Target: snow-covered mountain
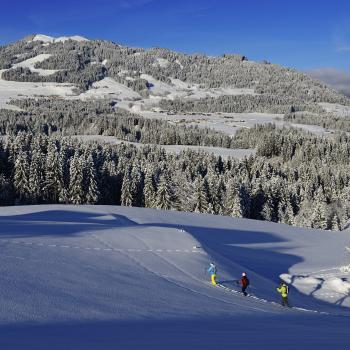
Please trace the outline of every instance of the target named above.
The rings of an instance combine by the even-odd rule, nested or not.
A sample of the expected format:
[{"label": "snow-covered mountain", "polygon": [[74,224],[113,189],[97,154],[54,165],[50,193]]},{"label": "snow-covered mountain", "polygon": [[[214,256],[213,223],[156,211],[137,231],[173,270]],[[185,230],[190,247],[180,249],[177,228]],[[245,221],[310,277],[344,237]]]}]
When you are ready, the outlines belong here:
[{"label": "snow-covered mountain", "polygon": [[[64,36],[56,38],[41,34],[37,34],[0,48],[0,74],[4,80],[17,82],[68,83],[75,85],[81,93],[98,90],[97,98],[104,97],[116,98],[124,108],[131,108],[135,111],[161,109],[174,112],[254,112],[285,113],[291,110],[319,112],[324,111],[318,103],[326,102],[331,103],[349,104],[349,99],[303,73],[266,62],[249,61],[244,55],[234,54],[225,54],[219,57],[212,57],[199,54],[187,55],[161,48],[143,49],[124,46],[101,40],[89,40],[81,36]],[[129,89],[131,94],[118,96],[117,82],[122,90]],[[25,65],[26,60],[32,60],[33,66]],[[92,97],[91,92],[86,96],[82,95],[80,98]],[[37,72],[34,68],[42,70]]]},{"label": "snow-covered mountain", "polygon": [[[349,242],[348,234],[294,228],[284,225],[216,216],[109,206],[40,206],[5,207],[0,211],[1,275],[0,299],[1,310],[1,349],[142,349],[228,349],[232,348],[257,349],[306,349],[312,346],[318,349],[346,349],[350,339],[348,329],[350,300],[349,295],[350,285],[345,265],[350,263],[350,257],[344,248]],[[281,277],[290,282],[290,301],[294,308],[288,309],[279,306],[279,296],[275,289]],[[252,296],[246,297],[237,292],[239,288],[235,282],[244,270],[252,281],[249,290]],[[218,281],[223,287],[212,287],[205,272],[211,260],[218,265]]]},{"label": "snow-covered mountain", "polygon": [[64,42],[68,40],[71,40],[80,42],[84,41],[88,41],[89,40],[79,35],[67,36],[63,36],[55,38],[55,37],[50,36],[42,34],[37,34],[27,38],[28,42],[41,41],[39,42],[47,43],[51,43]]}]

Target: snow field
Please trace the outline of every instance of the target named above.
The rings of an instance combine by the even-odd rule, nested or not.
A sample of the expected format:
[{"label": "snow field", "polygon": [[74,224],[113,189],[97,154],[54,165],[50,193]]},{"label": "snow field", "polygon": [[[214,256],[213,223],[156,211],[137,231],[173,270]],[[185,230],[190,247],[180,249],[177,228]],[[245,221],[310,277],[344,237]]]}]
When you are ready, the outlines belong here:
[{"label": "snow field", "polygon": [[[197,152],[201,152],[210,153],[218,156],[222,156],[225,160],[229,157],[240,159],[255,154],[255,149],[232,149],[217,147],[202,146],[182,145],[158,145],[159,147],[164,148],[167,152],[172,153],[178,154],[185,150],[191,150]],[[112,144],[121,144],[121,143],[134,145],[136,147],[141,148],[149,144],[144,144],[122,140],[116,138],[112,136],[94,135],[76,135],[71,137],[77,138],[80,140],[88,142],[96,142]]]},{"label": "snow field", "polygon": [[[318,300],[316,296],[300,293],[293,282],[289,301],[297,308],[286,310],[278,305],[279,297],[275,290],[279,276],[284,272],[295,278],[293,271],[312,270],[318,273],[327,273],[325,265],[332,266],[339,264],[339,256],[332,254],[324,259],[320,258],[322,251],[340,249],[347,239],[346,235],[329,233],[243,219],[136,208],[100,206],[42,205],[38,206],[4,207],[0,213],[0,271],[2,278],[0,290],[1,319],[0,326],[3,335],[0,340],[1,348],[16,349],[59,349],[63,346],[68,349],[108,349],[116,345],[129,349],[150,348],[159,349],[223,348],[230,348],[231,344],[248,349],[264,348],[279,349],[283,344],[285,349],[304,348],[309,344],[316,345],[319,349],[344,348],[350,339],[347,332],[349,311],[328,298],[327,302]],[[254,295],[247,298],[241,295],[235,281],[243,270],[247,272],[251,282],[249,292]],[[215,261],[219,269],[218,280],[222,287],[212,287],[205,271],[210,261]],[[328,281],[330,285],[345,293],[348,285],[333,278]],[[317,282],[317,277],[309,277],[302,282],[310,286]]]},{"label": "snow field", "polygon": [[74,94],[74,86],[70,84],[58,83],[38,83],[26,82],[8,81],[1,79],[1,75],[4,70],[0,70],[0,108],[18,110],[19,108],[15,106],[8,104],[12,99],[23,98],[29,98],[43,96],[55,96],[66,97],[70,96]]}]

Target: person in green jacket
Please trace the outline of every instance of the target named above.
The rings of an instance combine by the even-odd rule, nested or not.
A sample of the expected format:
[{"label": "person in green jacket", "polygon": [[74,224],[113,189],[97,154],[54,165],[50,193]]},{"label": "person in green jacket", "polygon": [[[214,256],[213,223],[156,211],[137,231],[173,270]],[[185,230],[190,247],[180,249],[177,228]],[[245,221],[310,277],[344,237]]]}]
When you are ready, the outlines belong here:
[{"label": "person in green jacket", "polygon": [[277,289],[277,290],[281,295],[282,296],[282,300],[281,305],[284,306],[290,307],[288,300],[288,297],[289,289],[287,285],[284,281],[282,281]]}]

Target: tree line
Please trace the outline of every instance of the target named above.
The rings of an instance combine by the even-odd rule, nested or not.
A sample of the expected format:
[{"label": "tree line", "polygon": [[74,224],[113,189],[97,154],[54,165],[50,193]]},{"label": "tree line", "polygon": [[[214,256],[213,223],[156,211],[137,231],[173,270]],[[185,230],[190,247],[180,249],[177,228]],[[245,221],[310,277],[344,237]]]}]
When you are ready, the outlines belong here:
[{"label": "tree line", "polygon": [[27,99],[11,101],[15,105],[19,107],[24,111],[0,110],[0,134],[7,135],[12,135],[22,131],[50,135],[54,134],[66,136],[73,135],[98,135],[113,136],[121,140],[140,143],[171,145],[192,145],[235,148],[236,144],[230,136],[224,133],[207,128],[174,124],[158,119],[147,119],[115,106],[115,103],[107,100],[93,101],[67,100],[50,98],[46,99]]},{"label": "tree line", "polygon": [[344,134],[336,141],[315,138],[311,135],[288,129],[277,130],[271,125],[243,131],[237,135],[242,142],[250,145],[255,133],[260,133],[260,140],[256,144],[258,154],[241,160],[233,159],[224,160],[217,156],[189,151],[184,151],[178,155],[166,153],[164,149],[156,146],[145,146],[139,149],[129,145],[108,145],[86,144],[73,139],[21,132],[0,142],[0,205],[47,203],[108,204],[188,211],[257,219],[315,228],[339,230],[345,225],[350,213],[350,152],[349,139]]}]

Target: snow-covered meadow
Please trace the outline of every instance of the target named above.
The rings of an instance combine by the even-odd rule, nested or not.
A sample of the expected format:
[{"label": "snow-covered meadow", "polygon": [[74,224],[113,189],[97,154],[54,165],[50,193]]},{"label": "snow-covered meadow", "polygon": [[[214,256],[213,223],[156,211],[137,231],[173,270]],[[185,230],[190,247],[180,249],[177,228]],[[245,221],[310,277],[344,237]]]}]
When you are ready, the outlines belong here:
[{"label": "snow-covered meadow", "polygon": [[[159,145],[159,147],[163,148],[169,153],[179,154],[183,151],[188,150],[212,154],[216,156],[220,156],[225,159],[229,157],[240,159],[252,155],[256,153],[256,149],[234,149],[218,147],[201,146],[185,145]],[[69,137],[74,138],[87,142],[93,142],[109,144],[128,144],[140,148],[141,148],[146,146],[150,144],[144,144],[117,139],[117,138],[113,136],[93,135],[75,135]]]},{"label": "snow-covered meadow", "polygon": [[0,70],[0,108],[11,109],[19,110],[17,107],[8,103],[13,99],[24,98],[55,96],[66,97],[74,95],[74,90],[75,88],[72,84],[56,83],[47,82],[43,83],[8,81],[1,78],[1,75],[4,70]]},{"label": "snow-covered meadow", "polygon": [[[348,274],[340,267],[350,263],[345,247],[349,241],[347,233],[303,229],[271,223],[225,217],[126,207],[44,205],[38,206],[4,207],[0,211],[1,277],[0,297],[1,313],[1,348],[6,349],[161,349],[229,349],[233,348],[256,349],[305,349],[312,346],[318,349],[346,349],[350,339],[348,328],[350,311]],[[278,305],[279,299],[276,289],[280,276],[291,281],[290,303],[297,308],[285,309]],[[236,282],[242,271],[246,271],[251,281],[250,292],[254,297],[245,297],[238,293]],[[210,286],[205,269],[211,260],[218,265],[218,282],[228,289]]]}]

